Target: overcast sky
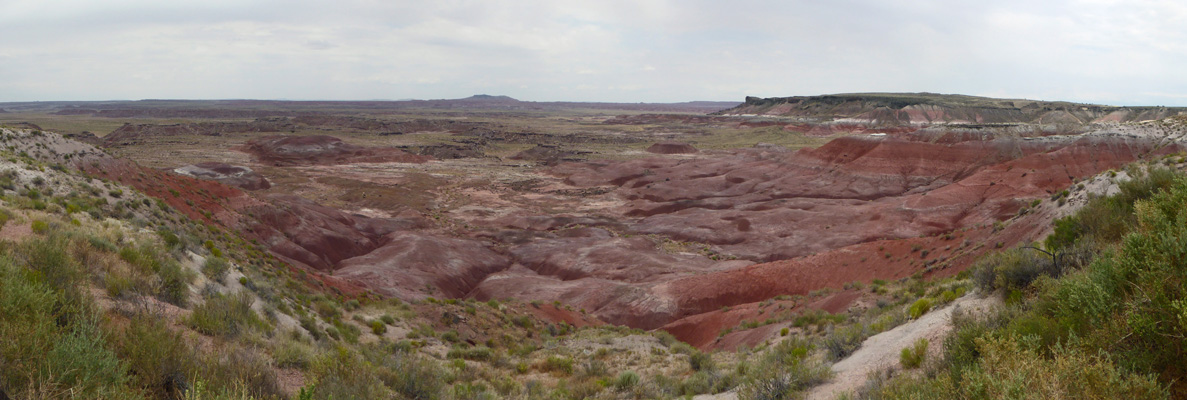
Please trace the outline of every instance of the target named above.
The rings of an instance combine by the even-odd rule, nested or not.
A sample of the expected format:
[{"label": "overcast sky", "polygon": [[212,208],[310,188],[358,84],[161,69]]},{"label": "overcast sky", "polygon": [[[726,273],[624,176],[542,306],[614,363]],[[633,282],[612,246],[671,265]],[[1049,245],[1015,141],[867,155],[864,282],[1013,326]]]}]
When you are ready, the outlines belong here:
[{"label": "overcast sky", "polygon": [[696,100],[740,101],[747,95],[766,97],[866,91],[917,91],[1129,105],[1187,105],[1187,2],[1086,0],[1045,1],[863,0],[778,1],[614,0],[585,1],[323,0],[0,0],[0,101],[173,98],[182,99],[430,99],[466,97],[476,93],[501,94],[532,101],[674,102]]}]

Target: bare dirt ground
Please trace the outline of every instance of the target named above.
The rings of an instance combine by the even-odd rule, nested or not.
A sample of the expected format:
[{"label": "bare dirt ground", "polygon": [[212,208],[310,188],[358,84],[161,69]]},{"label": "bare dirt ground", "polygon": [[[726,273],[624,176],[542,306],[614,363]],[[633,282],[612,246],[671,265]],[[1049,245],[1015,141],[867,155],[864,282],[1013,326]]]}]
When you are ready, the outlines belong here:
[{"label": "bare dirt ground", "polygon": [[805,398],[811,400],[820,400],[833,399],[845,393],[851,393],[865,382],[871,373],[885,370],[889,368],[898,369],[901,349],[912,346],[915,342],[922,338],[929,341],[928,359],[936,359],[942,350],[942,342],[952,328],[952,315],[958,310],[969,313],[982,314],[1001,304],[1000,298],[994,296],[980,297],[976,294],[969,294],[940,309],[923,315],[919,319],[868,338],[856,352],[832,366],[835,376],[830,382],[812,389]]}]

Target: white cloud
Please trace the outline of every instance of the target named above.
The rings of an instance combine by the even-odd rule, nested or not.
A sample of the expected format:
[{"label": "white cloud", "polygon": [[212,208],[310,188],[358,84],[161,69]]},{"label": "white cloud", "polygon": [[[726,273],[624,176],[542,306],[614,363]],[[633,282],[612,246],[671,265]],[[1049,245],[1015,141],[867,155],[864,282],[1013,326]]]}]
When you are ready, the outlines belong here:
[{"label": "white cloud", "polygon": [[352,0],[85,1],[9,0],[0,3],[0,101],[129,98],[311,98],[343,99],[464,97],[481,91],[532,100],[681,101],[700,99],[739,100],[745,95],[778,96],[859,91],[927,91],[1130,104],[1185,101],[1173,94],[1187,91],[1187,77],[1179,72],[1187,59],[1187,6],[1174,1],[1123,2],[1096,0],[965,2],[918,0],[891,3],[871,0],[829,1],[586,1],[566,0],[480,1],[476,0],[406,1]]}]

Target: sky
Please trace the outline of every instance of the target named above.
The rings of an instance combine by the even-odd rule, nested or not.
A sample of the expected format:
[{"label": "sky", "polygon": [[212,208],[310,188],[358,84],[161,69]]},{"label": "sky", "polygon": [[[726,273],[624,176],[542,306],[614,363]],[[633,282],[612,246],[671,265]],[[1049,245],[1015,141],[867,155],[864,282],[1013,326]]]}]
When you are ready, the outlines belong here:
[{"label": "sky", "polygon": [[182,99],[282,99],[303,100],[448,99],[480,94],[505,95],[527,101],[677,102],[698,100],[741,101],[746,96],[768,97],[860,92],[928,92],[1125,105],[1187,106],[1187,1],[1091,0],[1014,1],[912,0],[719,1],[685,0],[514,1],[422,0],[0,0],[0,101]]}]

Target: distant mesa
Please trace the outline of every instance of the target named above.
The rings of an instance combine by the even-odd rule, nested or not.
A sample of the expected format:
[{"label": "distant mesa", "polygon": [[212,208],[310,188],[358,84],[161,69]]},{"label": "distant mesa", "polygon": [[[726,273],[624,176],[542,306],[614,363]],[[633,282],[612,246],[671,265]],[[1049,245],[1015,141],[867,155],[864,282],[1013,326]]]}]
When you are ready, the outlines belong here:
[{"label": "distant mesa", "polygon": [[674,142],[671,141],[667,142],[659,142],[652,145],[645,150],[648,152],[658,154],[691,154],[696,153],[699,151],[690,144],[682,142]]},{"label": "distant mesa", "polygon": [[519,102],[519,100],[513,98],[508,96],[502,95],[493,95],[481,94],[477,94],[462,100],[469,100],[492,101],[500,101]]},{"label": "distant mesa", "polygon": [[242,150],[256,156],[260,162],[277,166],[306,165],[330,165],[366,162],[373,163],[386,162],[424,163],[432,157],[411,154],[394,147],[365,147],[346,143],[336,137],[322,135],[304,136],[272,135],[248,141]]},{"label": "distant mesa", "polygon": [[243,166],[237,166],[216,162],[204,162],[180,167],[172,170],[176,173],[201,179],[213,180],[224,184],[241,188],[247,190],[259,190],[271,188],[270,182],[250,168]]}]

